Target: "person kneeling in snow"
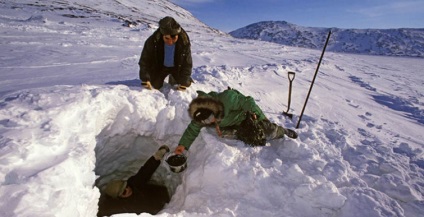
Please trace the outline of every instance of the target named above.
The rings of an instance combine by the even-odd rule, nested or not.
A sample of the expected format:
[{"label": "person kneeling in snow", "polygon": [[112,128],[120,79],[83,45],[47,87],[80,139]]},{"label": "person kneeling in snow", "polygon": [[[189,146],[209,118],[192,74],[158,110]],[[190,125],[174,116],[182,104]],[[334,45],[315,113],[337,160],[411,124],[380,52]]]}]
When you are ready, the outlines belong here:
[{"label": "person kneeling in snow", "polygon": [[293,130],[287,129],[270,122],[256,103],[252,97],[243,95],[238,91],[230,88],[220,93],[216,92],[206,93],[202,91],[197,91],[198,95],[189,105],[188,113],[192,119],[182,136],[177,147],[174,152],[177,154],[183,154],[184,150],[188,150],[193,142],[199,134],[202,127],[209,126],[215,126],[217,132],[220,137],[238,139],[252,146],[261,146],[265,145],[266,141],[281,138],[285,135],[290,138],[296,139],[298,135]]},{"label": "person kneeling in snow", "polygon": [[[169,146],[163,145],[150,157],[134,176],[131,176],[127,181],[123,180],[113,180],[100,188],[102,194],[101,199],[99,202],[99,211],[98,216],[108,215],[118,213],[125,213],[130,212],[139,213],[144,212],[155,213],[159,211],[165,203],[169,202],[169,196],[164,186],[158,186],[148,185],[148,182],[159,166],[164,155],[170,151]],[[153,197],[161,197],[159,198],[151,198]]]},{"label": "person kneeling in snow", "polygon": [[159,27],[145,42],[139,61],[139,75],[142,87],[149,89],[160,89],[163,85],[165,79],[169,74],[169,84],[173,85],[178,84],[177,89],[182,91],[189,87],[193,81],[191,77],[192,69],[192,65],[191,45],[190,40],[186,32],[174,18],[168,16],[163,18],[159,22]]}]

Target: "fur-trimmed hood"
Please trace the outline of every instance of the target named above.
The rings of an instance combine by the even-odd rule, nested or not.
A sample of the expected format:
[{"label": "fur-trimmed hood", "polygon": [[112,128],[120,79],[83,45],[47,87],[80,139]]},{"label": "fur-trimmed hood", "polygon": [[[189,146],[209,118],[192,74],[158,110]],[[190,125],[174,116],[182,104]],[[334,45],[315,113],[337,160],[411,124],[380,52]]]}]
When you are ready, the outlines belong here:
[{"label": "fur-trimmed hood", "polygon": [[224,117],[224,107],[223,103],[216,99],[212,97],[206,96],[199,96],[190,103],[188,111],[189,113],[190,118],[193,119],[194,115],[194,114],[197,110],[201,108],[211,110],[213,113],[218,122]]}]

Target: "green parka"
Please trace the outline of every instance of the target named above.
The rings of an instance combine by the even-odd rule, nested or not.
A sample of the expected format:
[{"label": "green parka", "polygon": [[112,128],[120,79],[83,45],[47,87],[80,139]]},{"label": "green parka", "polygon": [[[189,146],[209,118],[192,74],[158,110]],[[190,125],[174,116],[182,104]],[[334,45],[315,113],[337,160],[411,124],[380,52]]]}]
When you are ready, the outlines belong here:
[{"label": "green parka", "polygon": [[[256,114],[258,120],[263,120],[267,118],[262,111],[256,103],[252,97],[244,95],[237,91],[238,90],[230,89],[224,91],[220,93],[216,92],[212,92],[206,93],[202,91],[197,91],[199,97],[209,97],[216,103],[208,103],[203,105],[191,103],[189,107],[189,114],[192,118],[194,113],[198,108],[207,108],[211,110],[216,114],[218,113],[222,116],[218,117],[218,124],[220,128],[230,127],[234,126],[238,126],[246,117],[246,112],[251,112]],[[205,126],[196,121],[192,120],[186,129],[181,138],[178,145],[182,145],[188,150],[193,142],[199,135],[201,128]]]}]

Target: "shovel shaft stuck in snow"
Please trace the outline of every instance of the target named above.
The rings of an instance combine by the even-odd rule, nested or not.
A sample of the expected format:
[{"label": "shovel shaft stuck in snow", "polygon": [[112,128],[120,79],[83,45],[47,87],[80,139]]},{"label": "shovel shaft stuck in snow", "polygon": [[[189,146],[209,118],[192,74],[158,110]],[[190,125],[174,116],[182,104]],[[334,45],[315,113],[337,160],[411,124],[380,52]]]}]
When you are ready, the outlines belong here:
[{"label": "shovel shaft stuck in snow", "polygon": [[302,118],[308,100],[313,86],[320,66],[322,60],[328,43],[331,35],[331,29],[328,33],[326,41],[320,57],[315,73],[313,79],[311,83],[310,88],[305,101],[302,111],[299,117],[298,123],[297,124],[296,129],[299,128],[300,122]]},{"label": "shovel shaft stuck in snow", "polygon": [[291,119],[293,115],[294,114],[288,113],[290,109],[291,99],[291,93],[292,87],[292,83],[295,77],[295,72],[290,72],[290,71],[288,72],[289,86],[288,102],[288,106],[287,111],[283,112],[283,115],[287,116]]}]

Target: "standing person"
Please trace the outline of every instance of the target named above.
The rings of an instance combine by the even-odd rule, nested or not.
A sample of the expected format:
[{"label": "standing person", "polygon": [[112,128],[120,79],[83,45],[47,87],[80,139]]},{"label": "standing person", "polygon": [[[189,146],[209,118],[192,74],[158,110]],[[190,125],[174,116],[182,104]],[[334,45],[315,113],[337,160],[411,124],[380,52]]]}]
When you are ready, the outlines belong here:
[{"label": "standing person", "polygon": [[160,89],[163,85],[165,79],[169,74],[169,83],[173,85],[177,84],[177,90],[184,90],[191,85],[192,81],[191,75],[192,71],[192,66],[191,45],[190,40],[186,32],[174,18],[167,16],[159,21],[159,27],[146,41],[143,48],[139,62],[139,75],[142,87],[149,89]]},{"label": "standing person", "polygon": [[170,151],[169,146],[163,145],[148,159],[135,175],[131,176],[128,180],[114,180],[100,187],[101,195],[99,202],[99,209],[98,216],[102,216],[114,214],[131,212],[135,213],[148,212],[154,214],[160,211],[165,204],[165,203],[169,202],[169,196],[166,187],[149,184],[148,182],[151,178],[153,174],[159,166],[164,155]]},{"label": "standing person", "polygon": [[197,91],[198,95],[189,105],[188,113],[192,120],[183,134],[175,151],[176,154],[182,154],[184,150],[188,150],[193,142],[199,134],[202,127],[209,126],[215,127],[219,136],[230,138],[235,138],[241,140],[247,144],[253,146],[261,146],[265,145],[266,141],[281,138],[285,135],[290,138],[296,139],[298,135],[294,130],[287,129],[270,122],[256,103],[252,97],[243,95],[238,91],[234,89],[229,89],[220,93],[216,92],[212,92],[206,93],[202,91]]}]

